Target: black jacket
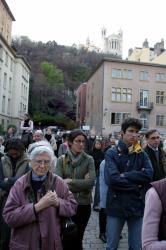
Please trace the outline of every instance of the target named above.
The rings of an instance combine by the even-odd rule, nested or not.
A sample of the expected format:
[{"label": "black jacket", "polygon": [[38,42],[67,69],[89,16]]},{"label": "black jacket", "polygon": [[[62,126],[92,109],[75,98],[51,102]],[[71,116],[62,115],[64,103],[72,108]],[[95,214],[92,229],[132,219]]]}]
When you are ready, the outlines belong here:
[{"label": "black jacket", "polygon": [[148,155],[151,161],[152,166],[154,171],[153,180],[154,181],[155,181],[165,178],[166,176],[164,169],[164,156],[165,158],[163,150],[159,147],[158,149],[159,153],[159,164],[158,164],[156,156],[154,150],[147,145],[144,149],[144,150]]}]

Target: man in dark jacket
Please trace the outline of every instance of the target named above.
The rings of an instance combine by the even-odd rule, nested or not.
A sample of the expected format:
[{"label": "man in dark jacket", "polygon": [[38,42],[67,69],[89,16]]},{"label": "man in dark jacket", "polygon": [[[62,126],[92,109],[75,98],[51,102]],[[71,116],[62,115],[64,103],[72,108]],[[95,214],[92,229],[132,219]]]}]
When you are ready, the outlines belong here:
[{"label": "man in dark jacket", "polygon": [[156,181],[165,178],[166,174],[165,175],[165,170],[164,165],[166,164],[165,160],[166,156],[165,153],[160,146],[160,143],[161,141],[159,132],[155,129],[151,129],[146,132],[145,137],[147,142],[147,146],[144,149],[144,150],[148,155],[151,161],[152,166],[154,171],[153,180],[154,181]]},{"label": "man in dark jacket", "polygon": [[106,205],[107,215],[107,243],[106,250],[116,250],[118,247],[119,240],[121,232],[126,221],[127,221],[129,238],[128,239],[129,249],[137,250],[141,250],[141,238],[142,220],[144,209],[144,202],[143,198],[145,193],[144,190],[145,186],[152,181],[153,174],[153,170],[149,159],[146,153],[142,151],[140,145],[137,141],[138,133],[142,126],[139,120],[134,118],[129,118],[123,122],[121,127],[122,139],[119,141],[117,146],[108,150],[106,153],[105,160],[106,163],[105,168],[105,181],[108,186],[107,199]]}]

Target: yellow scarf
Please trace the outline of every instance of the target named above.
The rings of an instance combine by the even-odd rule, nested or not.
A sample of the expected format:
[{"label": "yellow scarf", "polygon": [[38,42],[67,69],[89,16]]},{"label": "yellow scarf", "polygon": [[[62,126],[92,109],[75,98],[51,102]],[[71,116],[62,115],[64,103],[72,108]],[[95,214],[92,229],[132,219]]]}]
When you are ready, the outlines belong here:
[{"label": "yellow scarf", "polygon": [[134,153],[139,153],[143,150],[142,149],[138,141],[136,141],[132,146],[128,147],[129,154],[133,153],[136,152]]}]

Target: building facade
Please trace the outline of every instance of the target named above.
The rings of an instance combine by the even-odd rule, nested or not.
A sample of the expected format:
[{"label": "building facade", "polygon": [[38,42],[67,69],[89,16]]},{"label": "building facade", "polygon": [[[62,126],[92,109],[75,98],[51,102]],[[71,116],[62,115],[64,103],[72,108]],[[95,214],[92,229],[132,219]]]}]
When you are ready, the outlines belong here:
[{"label": "building facade", "polygon": [[[133,61],[145,62],[156,63],[161,63],[163,61],[159,59],[162,57],[163,59],[163,56],[162,56],[165,51],[164,46],[164,41],[165,40],[161,39],[161,42],[157,42],[154,46],[155,47],[149,47],[149,44],[146,38],[145,41],[143,43],[142,48],[138,47],[136,47],[133,49],[129,49],[128,54],[128,60]],[[166,65],[166,60],[165,63]]]},{"label": "building facade", "polygon": [[110,133],[115,134],[119,132],[123,120],[128,117],[134,117],[140,119],[143,125],[143,130],[157,128],[166,138],[166,66],[157,64],[126,61],[127,60],[109,59],[104,59],[91,76],[87,82],[86,101],[86,124],[95,129],[95,130],[98,135],[107,135]]},{"label": "building facade", "polygon": [[82,83],[76,91],[76,122],[79,127],[83,127],[81,126],[85,125],[86,108],[86,83]]},{"label": "building facade", "polygon": [[15,19],[8,6],[5,0],[0,0],[0,33],[4,38],[6,40],[8,44],[11,44],[12,37],[11,36],[12,25],[12,21],[15,21]]},{"label": "building facade", "polygon": [[20,121],[23,117],[24,113],[27,113],[28,109],[29,89],[29,85],[30,67],[26,61],[22,56],[18,55],[11,45],[11,33],[12,21],[14,21],[14,18],[7,4],[4,0],[0,0],[0,13],[2,13],[0,20],[0,124],[6,129],[9,124],[15,124],[19,129]]}]

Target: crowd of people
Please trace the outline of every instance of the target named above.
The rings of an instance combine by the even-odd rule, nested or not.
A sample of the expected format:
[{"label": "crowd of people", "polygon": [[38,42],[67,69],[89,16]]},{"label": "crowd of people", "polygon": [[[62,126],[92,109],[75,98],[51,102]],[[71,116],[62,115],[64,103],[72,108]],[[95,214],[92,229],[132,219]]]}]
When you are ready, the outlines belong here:
[{"label": "crowd of people", "polygon": [[[91,209],[98,213],[99,225],[99,237],[106,245],[106,250],[117,250],[124,224],[127,223],[128,229],[128,249],[133,250],[166,250],[166,204],[165,200],[166,176],[166,153],[160,133],[155,129],[148,130],[144,135],[140,134],[142,123],[137,118],[128,118],[121,125],[121,131],[115,139],[111,134],[103,138],[93,134],[85,134],[81,129],[75,129],[67,133],[63,133],[60,142],[49,126],[44,132],[40,129],[34,130],[34,124],[27,113],[24,118],[20,126],[22,133],[18,138],[14,127],[10,125],[5,136],[0,136],[0,250],[23,250],[27,249],[36,250],[70,250],[82,250],[84,233],[91,214]],[[76,236],[63,242],[61,233],[62,219],[69,216],[75,224],[77,229]]]}]

